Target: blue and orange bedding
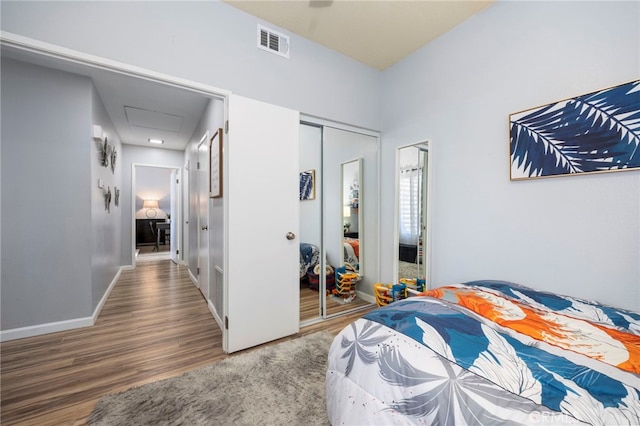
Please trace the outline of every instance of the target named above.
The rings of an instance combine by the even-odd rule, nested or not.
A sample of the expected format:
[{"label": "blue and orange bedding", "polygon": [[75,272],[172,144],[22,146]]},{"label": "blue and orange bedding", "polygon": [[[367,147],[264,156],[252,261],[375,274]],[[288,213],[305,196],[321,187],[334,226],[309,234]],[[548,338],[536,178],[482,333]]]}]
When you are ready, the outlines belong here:
[{"label": "blue and orange bedding", "polygon": [[486,283],[476,282],[465,285],[448,286],[426,291],[420,295],[443,299],[464,307],[500,325],[540,341],[585,355],[633,373],[640,374],[640,337],[629,329],[630,321],[637,325],[638,321],[637,314],[612,309],[604,306],[541,292],[537,292],[498,283]]},{"label": "blue and orange bedding", "polygon": [[536,291],[519,285],[497,281],[476,281],[428,290],[424,296],[410,298],[373,311],[344,329],[334,341],[330,351],[327,379],[327,402],[331,422],[379,424],[383,423],[464,424],[510,423],[521,424],[640,424],[639,332],[640,314],[574,298]]}]

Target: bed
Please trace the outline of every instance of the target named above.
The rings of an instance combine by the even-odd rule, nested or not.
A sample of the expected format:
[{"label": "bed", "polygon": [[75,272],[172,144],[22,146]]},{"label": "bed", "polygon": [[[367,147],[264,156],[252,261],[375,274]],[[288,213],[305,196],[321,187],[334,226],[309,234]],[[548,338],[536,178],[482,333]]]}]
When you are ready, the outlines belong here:
[{"label": "bed", "polygon": [[328,415],[332,425],[351,424],[582,424],[607,425],[640,424],[640,314],[570,297],[557,295],[502,281],[475,281],[428,290],[425,295],[408,298],[372,311],[344,328],[334,340],[329,352],[326,382]]},{"label": "bed", "polygon": [[319,248],[315,245],[307,243],[300,243],[299,247],[300,251],[299,262],[299,277],[301,280],[306,278],[309,271],[313,271],[313,268],[318,264],[319,260]]},{"label": "bed", "polygon": [[360,251],[359,244],[359,239],[355,238],[351,238],[345,237],[343,240],[344,262],[355,266],[359,264]]}]

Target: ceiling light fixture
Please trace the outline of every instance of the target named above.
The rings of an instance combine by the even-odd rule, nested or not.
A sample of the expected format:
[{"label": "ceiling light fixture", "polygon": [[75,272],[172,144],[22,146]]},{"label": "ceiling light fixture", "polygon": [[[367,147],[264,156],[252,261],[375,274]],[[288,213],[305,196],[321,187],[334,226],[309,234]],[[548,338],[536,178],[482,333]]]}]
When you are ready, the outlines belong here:
[{"label": "ceiling light fixture", "polygon": [[156,139],[148,139],[149,143],[156,144],[163,144],[164,142],[164,140]]}]

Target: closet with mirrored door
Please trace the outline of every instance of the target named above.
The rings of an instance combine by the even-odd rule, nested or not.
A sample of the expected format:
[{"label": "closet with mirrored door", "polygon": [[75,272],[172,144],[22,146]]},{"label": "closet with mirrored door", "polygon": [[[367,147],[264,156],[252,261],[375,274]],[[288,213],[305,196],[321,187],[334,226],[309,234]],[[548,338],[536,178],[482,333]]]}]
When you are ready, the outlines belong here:
[{"label": "closet with mirrored door", "polygon": [[376,305],[373,287],[379,276],[378,258],[379,252],[378,218],[379,212],[378,189],[379,140],[377,135],[343,129],[304,121],[300,127],[300,224],[299,229],[300,259],[300,324],[307,324]]}]

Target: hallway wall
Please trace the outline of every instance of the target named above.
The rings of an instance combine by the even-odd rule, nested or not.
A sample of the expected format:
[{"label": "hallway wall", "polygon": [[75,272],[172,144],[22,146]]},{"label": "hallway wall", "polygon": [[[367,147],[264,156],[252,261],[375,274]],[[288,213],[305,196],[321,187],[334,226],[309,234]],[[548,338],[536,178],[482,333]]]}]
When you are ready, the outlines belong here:
[{"label": "hallway wall", "polygon": [[[45,323],[47,332],[67,327],[64,322],[71,321],[77,326],[90,324],[93,311],[118,270],[120,238],[119,230],[120,218],[118,209],[111,205],[111,213],[106,211],[101,189],[97,187],[97,178],[103,178],[106,187],[120,186],[118,176],[99,165],[98,150],[90,131],[97,118],[107,133],[113,135],[111,122],[106,117],[89,78],[35,66],[3,58],[1,65],[2,158],[0,167],[2,191],[1,330],[26,330],[37,335]],[[119,139],[113,136],[108,142],[119,150]]]}]

